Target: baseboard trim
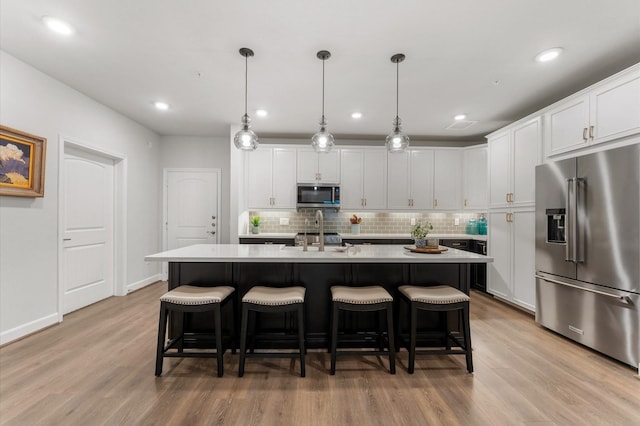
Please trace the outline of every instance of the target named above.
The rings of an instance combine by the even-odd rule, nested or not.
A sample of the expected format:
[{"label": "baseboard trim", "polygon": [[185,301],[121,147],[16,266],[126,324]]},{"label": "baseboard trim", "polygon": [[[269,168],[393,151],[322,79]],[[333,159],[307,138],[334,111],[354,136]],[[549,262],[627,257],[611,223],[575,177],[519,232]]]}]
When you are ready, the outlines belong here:
[{"label": "baseboard trim", "polygon": [[0,333],[0,346],[1,346],[22,338],[39,331],[45,328],[58,323],[58,312],[46,316],[30,322]]},{"label": "baseboard trim", "polygon": [[162,275],[163,274],[159,273],[157,274],[149,277],[134,283],[127,285],[127,293],[129,293],[133,291],[138,290],[156,282],[162,280]]}]

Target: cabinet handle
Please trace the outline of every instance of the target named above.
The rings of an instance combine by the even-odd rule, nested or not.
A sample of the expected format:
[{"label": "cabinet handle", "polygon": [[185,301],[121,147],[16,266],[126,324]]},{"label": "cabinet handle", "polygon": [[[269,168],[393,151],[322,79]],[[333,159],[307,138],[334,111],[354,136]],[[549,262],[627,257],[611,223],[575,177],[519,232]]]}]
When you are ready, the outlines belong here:
[{"label": "cabinet handle", "polygon": [[506,203],[507,202],[511,201],[509,199],[509,193],[506,193],[506,197],[505,195],[506,199]]},{"label": "cabinet handle", "polygon": [[465,197],[464,202],[464,207],[467,207],[468,203],[468,201]]},{"label": "cabinet handle", "polygon": [[594,138],[593,134],[594,126],[590,126],[589,129],[589,137],[592,141]]},{"label": "cabinet handle", "polygon": [[438,200],[436,199],[434,199],[434,207],[437,207],[438,205]]},{"label": "cabinet handle", "polygon": [[514,194],[512,193],[510,193],[510,202],[514,202]]},{"label": "cabinet handle", "polygon": [[584,127],[586,128],[583,128],[583,133],[582,137],[585,142],[588,140],[587,134],[588,128]]},{"label": "cabinet handle", "polygon": [[367,200],[365,197],[364,202],[364,206],[368,205],[367,204]]},{"label": "cabinet handle", "polygon": [[511,213],[506,213],[506,217],[505,218],[506,222],[513,222],[513,214]]}]

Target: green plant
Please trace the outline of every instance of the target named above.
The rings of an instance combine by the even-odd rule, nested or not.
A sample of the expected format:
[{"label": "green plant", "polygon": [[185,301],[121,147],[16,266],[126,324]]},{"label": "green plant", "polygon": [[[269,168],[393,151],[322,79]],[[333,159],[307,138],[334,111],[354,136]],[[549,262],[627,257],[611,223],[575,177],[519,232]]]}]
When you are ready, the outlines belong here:
[{"label": "green plant", "polygon": [[429,223],[424,224],[418,223],[413,228],[411,232],[411,234],[412,238],[417,239],[424,239],[428,235],[431,230],[433,230],[433,226]]},{"label": "green plant", "polygon": [[255,217],[251,218],[251,222],[254,227],[258,227],[260,224],[260,217],[258,216],[253,216]]}]

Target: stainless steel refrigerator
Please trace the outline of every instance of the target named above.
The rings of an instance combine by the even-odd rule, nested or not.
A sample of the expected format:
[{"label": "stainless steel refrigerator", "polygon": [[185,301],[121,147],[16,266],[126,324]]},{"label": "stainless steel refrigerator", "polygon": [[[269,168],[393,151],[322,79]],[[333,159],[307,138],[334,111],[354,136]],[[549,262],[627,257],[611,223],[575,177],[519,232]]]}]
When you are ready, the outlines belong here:
[{"label": "stainless steel refrigerator", "polygon": [[634,145],[541,165],[536,168],[536,322],[569,338],[630,365],[640,369],[640,145]]}]

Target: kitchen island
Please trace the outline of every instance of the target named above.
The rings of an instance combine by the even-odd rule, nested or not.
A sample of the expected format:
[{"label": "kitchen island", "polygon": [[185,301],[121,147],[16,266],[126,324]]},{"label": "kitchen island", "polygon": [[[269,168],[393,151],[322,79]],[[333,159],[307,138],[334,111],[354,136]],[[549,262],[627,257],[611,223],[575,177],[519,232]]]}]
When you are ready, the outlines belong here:
[{"label": "kitchen island", "polygon": [[[492,262],[493,258],[451,248],[439,254],[412,253],[401,245],[363,245],[350,248],[327,246],[322,253],[315,247],[310,247],[306,252],[300,247],[273,245],[220,244],[215,245],[199,244],[147,256],[144,260],[169,262],[168,289],[185,284],[208,286],[221,285],[231,285],[236,289],[238,313],[242,296],[254,285],[281,286],[301,285],[306,288],[305,312],[307,341],[310,348],[327,347],[330,310],[330,286],[335,285],[363,286],[376,284],[383,286],[396,298],[398,287],[405,284],[418,285],[430,285],[447,284],[469,293],[470,264]],[[196,314],[187,319],[187,330],[201,331],[209,327],[210,319],[204,314]],[[264,316],[258,323],[264,328],[287,328],[293,319]],[[350,324],[359,329],[375,326],[375,316],[369,317],[345,318],[345,327],[349,329]],[[437,329],[440,320],[436,317],[431,322]]]}]

